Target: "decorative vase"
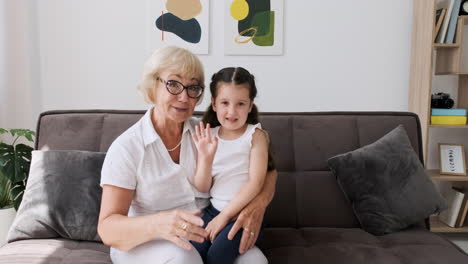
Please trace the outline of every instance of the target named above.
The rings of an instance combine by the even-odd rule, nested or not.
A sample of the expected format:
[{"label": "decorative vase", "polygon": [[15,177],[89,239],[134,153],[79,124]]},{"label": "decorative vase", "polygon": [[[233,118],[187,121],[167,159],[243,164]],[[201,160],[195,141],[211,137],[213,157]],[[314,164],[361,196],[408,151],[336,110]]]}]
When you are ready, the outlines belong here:
[{"label": "decorative vase", "polygon": [[6,244],[7,235],[10,227],[16,215],[16,211],[13,206],[10,208],[0,209],[0,247]]}]

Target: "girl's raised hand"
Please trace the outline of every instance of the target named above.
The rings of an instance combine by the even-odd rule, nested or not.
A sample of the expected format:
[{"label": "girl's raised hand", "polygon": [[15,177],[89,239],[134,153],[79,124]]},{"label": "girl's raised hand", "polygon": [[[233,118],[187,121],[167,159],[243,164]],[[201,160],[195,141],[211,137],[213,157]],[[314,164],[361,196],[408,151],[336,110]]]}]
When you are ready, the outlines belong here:
[{"label": "girl's raised hand", "polygon": [[212,136],[211,133],[210,124],[207,124],[205,128],[203,122],[199,122],[201,124],[196,126],[196,131],[194,135],[192,133],[192,137],[195,143],[198,153],[199,156],[203,158],[208,158],[212,160],[213,159],[217,149],[218,141],[217,137]]}]

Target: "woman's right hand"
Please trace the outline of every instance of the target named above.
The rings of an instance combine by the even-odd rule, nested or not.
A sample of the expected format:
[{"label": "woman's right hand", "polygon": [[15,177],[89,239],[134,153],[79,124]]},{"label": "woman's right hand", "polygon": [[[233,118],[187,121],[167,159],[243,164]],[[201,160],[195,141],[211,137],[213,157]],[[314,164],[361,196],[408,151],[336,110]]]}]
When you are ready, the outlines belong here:
[{"label": "woman's right hand", "polygon": [[201,212],[200,210],[193,211],[187,210],[177,210],[163,211],[155,215],[153,228],[156,228],[157,237],[159,237],[170,241],[182,248],[189,250],[193,248],[191,244],[186,241],[189,240],[201,243],[207,238],[208,232],[203,227],[203,221],[199,216]]},{"label": "woman's right hand", "polygon": [[218,143],[217,137],[213,137],[211,134],[210,124],[207,124],[205,128],[203,122],[200,122],[200,125],[197,125],[195,131],[196,129],[195,135],[192,135],[195,144],[198,152],[199,157],[212,161],[216,152]]}]

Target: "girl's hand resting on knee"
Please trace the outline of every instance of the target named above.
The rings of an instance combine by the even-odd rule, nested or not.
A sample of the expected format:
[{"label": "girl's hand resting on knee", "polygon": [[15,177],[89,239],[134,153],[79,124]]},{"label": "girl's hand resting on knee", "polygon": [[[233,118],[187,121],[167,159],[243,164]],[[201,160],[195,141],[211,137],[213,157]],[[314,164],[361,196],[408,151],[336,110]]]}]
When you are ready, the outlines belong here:
[{"label": "girl's hand resting on knee", "polygon": [[218,215],[209,222],[205,228],[209,235],[208,235],[211,242],[213,243],[216,237],[223,228],[228,224],[229,220],[229,219],[223,216],[221,212],[219,215]]},{"label": "girl's hand resting on knee", "polygon": [[185,240],[189,240],[201,243],[208,237],[208,232],[203,227],[203,221],[199,216],[201,212],[200,210],[191,211],[189,210],[171,210],[169,211],[163,211],[155,215],[153,226],[156,230],[157,236],[170,241],[182,248],[189,250],[193,248],[191,244]]}]

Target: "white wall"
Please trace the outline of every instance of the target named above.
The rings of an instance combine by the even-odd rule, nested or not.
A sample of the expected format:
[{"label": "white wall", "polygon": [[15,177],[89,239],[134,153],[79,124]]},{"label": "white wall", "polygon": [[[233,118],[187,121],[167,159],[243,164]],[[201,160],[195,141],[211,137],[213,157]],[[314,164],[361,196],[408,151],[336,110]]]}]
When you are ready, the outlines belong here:
[{"label": "white wall", "polygon": [[[223,36],[224,0],[211,0],[210,54],[200,56],[205,65],[207,79],[216,71],[225,66],[242,66],[253,72],[257,76],[259,91],[258,104],[261,111],[319,111],[342,110],[407,110],[412,19],[412,0],[340,0],[336,1],[310,0],[284,0],[284,56],[223,56]],[[147,7],[150,0],[131,1],[125,0],[42,0],[37,2],[37,23],[31,28],[38,34],[40,85],[35,87],[36,100],[41,104],[34,114],[53,109],[78,109],[101,108],[124,109],[143,109],[147,107],[136,90],[144,61],[151,51],[148,47]],[[209,97],[205,97],[205,101],[197,110],[205,110]]]}]

